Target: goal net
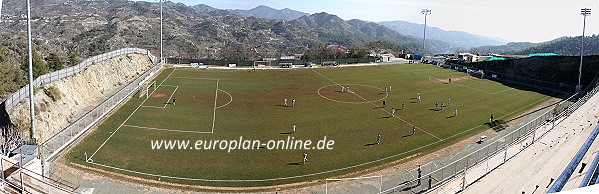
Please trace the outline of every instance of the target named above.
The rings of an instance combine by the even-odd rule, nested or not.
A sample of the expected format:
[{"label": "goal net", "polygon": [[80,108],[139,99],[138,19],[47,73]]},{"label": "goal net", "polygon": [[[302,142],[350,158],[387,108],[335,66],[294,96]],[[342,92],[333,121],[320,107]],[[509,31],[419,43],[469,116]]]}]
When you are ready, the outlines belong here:
[{"label": "goal net", "polygon": [[270,68],[271,66],[271,61],[254,61],[254,66],[252,67],[257,68]]},{"label": "goal net", "polygon": [[341,178],[329,178],[325,180],[326,187],[325,194],[344,193],[382,193],[382,176],[370,176],[368,177]]},{"label": "goal net", "polygon": [[152,92],[156,90],[156,81],[152,81],[152,82],[147,83],[143,86],[142,86],[139,98],[149,98],[149,96]]}]

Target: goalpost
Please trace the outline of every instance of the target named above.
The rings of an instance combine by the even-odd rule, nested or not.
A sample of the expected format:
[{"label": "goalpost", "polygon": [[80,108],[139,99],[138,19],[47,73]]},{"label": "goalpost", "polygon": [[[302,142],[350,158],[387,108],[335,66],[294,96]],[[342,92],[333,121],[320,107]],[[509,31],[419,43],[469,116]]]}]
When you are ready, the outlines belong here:
[{"label": "goalpost", "polygon": [[147,100],[149,98],[149,94],[150,94],[154,91],[155,91],[157,86],[156,85],[156,81],[152,81],[144,85],[144,86],[141,90],[139,98],[144,98],[144,96]]},{"label": "goalpost", "polygon": [[[325,194],[334,193],[382,193],[382,176],[370,176],[369,177],[365,177],[343,178],[329,178],[325,179]],[[335,181],[357,181],[353,184],[360,184],[355,186],[352,186],[349,188],[358,189],[354,191],[348,191],[346,187],[346,189],[342,189],[336,192],[335,189],[331,189],[330,183]]]},{"label": "goalpost", "polygon": [[270,68],[271,66],[271,61],[254,61],[254,65],[253,68]]}]

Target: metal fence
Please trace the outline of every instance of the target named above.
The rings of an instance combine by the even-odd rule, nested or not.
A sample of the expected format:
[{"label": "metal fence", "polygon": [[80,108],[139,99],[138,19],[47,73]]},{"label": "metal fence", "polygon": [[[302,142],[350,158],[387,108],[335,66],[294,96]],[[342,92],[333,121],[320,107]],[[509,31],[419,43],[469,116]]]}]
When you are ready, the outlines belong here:
[{"label": "metal fence", "polygon": [[508,83],[544,90],[549,91],[569,93],[574,93],[576,87],[574,86],[561,83],[556,83],[534,79],[524,77],[515,75],[507,74],[500,73],[488,70],[482,70],[474,69],[470,67],[450,63],[446,63],[443,67],[453,69],[459,71],[471,73],[475,73],[476,77],[487,78],[485,79],[495,80],[499,82]]},{"label": "metal fence", "polygon": [[5,166],[9,166],[13,167],[7,171],[13,172],[7,177],[2,177],[1,181],[17,193],[74,193],[78,185],[78,182],[74,182],[57,179],[53,179],[45,177],[37,173],[19,165],[19,163],[14,163],[3,158],[0,158],[0,164]]},{"label": "metal fence", "polygon": [[[43,84],[45,84],[53,82],[80,72],[84,70],[90,66],[108,59],[127,54],[143,54],[149,56],[152,61],[154,62],[158,59],[151,54],[148,50],[136,48],[125,48],[117,50],[111,52],[89,58],[84,60],[77,65],[70,67],[57,71],[45,74],[38,77],[33,81],[34,87],[39,87]],[[24,86],[14,93],[9,96],[5,101],[5,109],[7,112],[23,100],[29,97],[29,86]]]},{"label": "metal fence", "polygon": [[506,162],[545,135],[568,116],[586,102],[599,91],[597,76],[592,83],[583,91],[575,94],[569,98],[561,101],[553,106],[543,110],[540,115],[533,118],[513,131],[504,136],[486,144],[485,146],[461,158],[451,161],[447,164],[439,168],[435,166],[429,166],[421,168],[419,173],[419,169],[414,169],[402,175],[394,177],[389,177],[383,180],[383,193],[456,193],[462,190]]},{"label": "metal fence", "polygon": [[[127,85],[122,88],[109,98],[59,132],[54,135],[41,144],[41,154],[44,164],[44,175],[51,177],[57,169],[52,168],[51,163],[64,149],[70,145],[85,133],[89,129],[107,114],[121,103],[147,81],[156,74],[164,67],[159,63]],[[124,54],[136,53],[142,49],[138,49],[137,51],[131,52],[116,52]],[[148,52],[146,54],[152,59],[155,57]],[[115,55],[106,55],[114,57]]]}]

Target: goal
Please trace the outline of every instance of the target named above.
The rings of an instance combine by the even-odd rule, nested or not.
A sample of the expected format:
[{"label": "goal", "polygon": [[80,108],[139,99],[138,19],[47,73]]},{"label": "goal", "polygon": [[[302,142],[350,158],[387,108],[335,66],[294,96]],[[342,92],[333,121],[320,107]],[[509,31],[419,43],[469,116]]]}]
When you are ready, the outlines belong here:
[{"label": "goal", "polygon": [[254,66],[252,67],[257,68],[270,68],[271,66],[271,61],[254,61]]},{"label": "goal", "polygon": [[[382,193],[382,176],[370,176],[368,177],[341,178],[329,178],[325,179],[325,194],[336,193]],[[339,182],[343,182],[344,186],[337,184]]]},{"label": "goal", "polygon": [[152,81],[152,82],[147,83],[143,86],[142,86],[139,98],[149,98],[149,96],[152,92],[156,90],[156,81]]}]

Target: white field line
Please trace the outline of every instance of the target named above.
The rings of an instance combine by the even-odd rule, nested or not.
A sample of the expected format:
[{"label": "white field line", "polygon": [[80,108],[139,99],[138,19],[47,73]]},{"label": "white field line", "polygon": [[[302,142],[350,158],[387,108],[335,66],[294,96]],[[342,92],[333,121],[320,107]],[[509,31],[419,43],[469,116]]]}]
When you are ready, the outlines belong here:
[{"label": "white field line", "polygon": [[171,100],[174,95],[179,87],[180,86],[177,86],[169,98],[165,104],[163,108],[167,108],[166,107]]},{"label": "white field line", "polygon": [[[88,163],[94,164],[102,167],[109,168],[126,172],[156,177],[167,178],[182,180],[198,181],[215,182],[263,182],[270,181],[285,180],[312,176],[330,173],[345,170],[354,168],[378,162],[392,158],[426,148],[444,141],[449,138],[438,141],[425,145],[397,154],[383,158],[368,162],[347,167],[325,171],[308,174],[295,176],[283,177],[264,179],[247,179],[229,180],[207,179],[193,178],[179,177],[169,176],[147,173],[125,169],[114,167],[93,162],[94,161],[88,161]],[[485,124],[472,128],[467,131],[477,128]],[[455,136],[459,134],[453,135]],[[450,138],[454,136],[448,137]]]},{"label": "white field line", "polygon": [[285,180],[306,177],[324,174],[350,169],[378,162],[392,158],[419,150],[439,143],[443,141],[437,141],[432,143],[415,148],[407,151],[390,156],[371,161],[342,168],[325,171],[308,174],[292,176],[287,177],[283,177],[264,179],[240,179],[234,180],[226,179],[228,180],[209,179],[193,178],[177,177],[160,175],[129,170],[96,163],[92,161],[87,161],[89,163],[104,167],[132,173],[140,174],[148,176],[167,178],[182,180],[200,181],[213,182],[263,182],[270,181]]},{"label": "white field line", "polygon": [[212,131],[212,133],[214,133],[215,121],[216,116],[217,102],[218,91],[219,89],[218,90],[219,79],[217,79],[215,94],[214,106],[213,113]]},{"label": "white field line", "polygon": [[209,132],[191,131],[178,130],[168,129],[157,128],[147,127],[131,125],[124,125],[122,126],[129,127],[138,128],[142,129],[146,129],[162,131],[176,132],[187,133],[200,133],[204,134],[211,133],[213,132]]},{"label": "white field line", "polygon": [[163,109],[164,107],[150,106],[143,106],[141,107],[148,108],[154,108]]},{"label": "white field line", "polygon": [[168,85],[162,85],[160,86],[171,87],[178,87],[180,86]]},{"label": "white field line", "polygon": [[[219,180],[207,179],[191,178],[179,177],[167,176],[155,174],[141,172],[125,169],[110,166],[97,163],[90,160],[89,163],[103,167],[122,171],[132,173],[155,177],[168,178],[182,180],[200,181],[215,182],[261,182],[281,180],[285,180],[297,178],[307,177],[317,175],[325,174],[340,171],[350,169],[366,165],[378,162],[392,158],[412,152],[418,150],[426,148],[439,143],[443,141],[448,138],[444,138],[446,139],[438,141],[432,143],[415,148],[407,151],[390,156],[372,161],[364,163],[342,168],[325,171],[308,174],[294,176],[273,178],[267,179],[242,180]],[[485,124],[472,128],[467,131],[477,128]],[[456,134],[449,138],[456,136]],[[330,80],[329,78],[325,77],[326,78]]]},{"label": "white field line", "polygon": [[[521,108],[511,112],[502,116],[497,118],[498,119],[500,119],[512,114],[516,112],[529,107],[536,103],[547,99],[549,96],[546,97],[541,99]],[[487,124],[481,124],[481,125],[474,127],[473,127],[469,129],[453,135],[443,139],[444,140],[446,140],[454,137],[461,134],[468,132],[472,130],[486,125]]]},{"label": "white field line", "polygon": [[[128,121],[134,114],[149,98],[146,98],[127,118],[123,122],[100,146],[89,158],[90,159],[105,145],[114,134]],[[161,83],[157,88],[161,86],[176,70],[176,67]],[[149,95],[153,94],[156,90],[149,94]]]},{"label": "white field line", "polygon": [[230,99],[231,100],[227,103],[218,107],[215,108],[218,109],[226,106],[230,104],[233,100],[233,98],[231,94],[223,90],[219,89],[218,90],[223,92],[227,94],[228,96],[229,94]]},{"label": "white field line", "polygon": [[[456,83],[452,83],[451,85],[455,85],[471,89],[477,91],[492,95],[493,95],[505,92],[511,90],[515,89],[514,88],[510,88],[499,91],[494,92],[490,92],[479,89],[473,87],[467,86],[460,84]],[[429,80],[438,83],[445,84],[445,82],[439,81],[440,79],[435,77],[429,76],[416,72],[412,71],[412,73],[426,77],[428,77]],[[431,79],[432,78],[434,79]]]},{"label": "white field line", "polygon": [[[349,91],[353,94],[376,107],[380,107],[379,106],[368,100],[359,95],[358,94],[351,91]],[[443,140],[442,139],[422,129],[423,128],[416,127],[416,129],[417,129],[424,132],[429,135],[439,140]],[[316,71],[312,69],[314,72],[318,74],[336,84],[339,86],[341,86],[340,84],[331,79]],[[411,125],[415,125],[397,116],[393,117],[396,118],[403,122],[408,124]],[[391,113],[384,109],[380,109],[382,110],[388,114],[392,114]]]},{"label": "white field line", "polygon": [[495,108],[490,107],[486,107],[484,108],[492,111],[500,112],[498,113],[508,114],[508,112]]}]

